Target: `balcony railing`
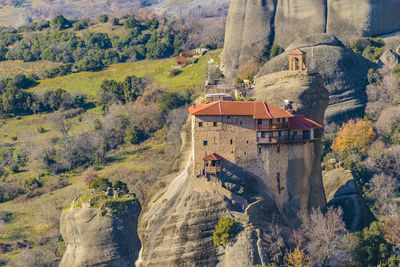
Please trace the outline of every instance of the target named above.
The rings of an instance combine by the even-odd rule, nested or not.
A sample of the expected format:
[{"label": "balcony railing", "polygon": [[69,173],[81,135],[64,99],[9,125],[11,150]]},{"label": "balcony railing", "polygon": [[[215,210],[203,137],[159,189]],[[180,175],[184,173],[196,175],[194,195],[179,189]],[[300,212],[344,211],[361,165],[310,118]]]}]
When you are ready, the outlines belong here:
[{"label": "balcony railing", "polygon": [[257,137],[257,143],[262,144],[269,144],[280,143],[289,142],[304,141],[308,141],[317,140],[318,138],[311,139],[307,136],[304,136],[301,135],[297,136],[285,136],[263,137]]},{"label": "balcony railing", "polygon": [[259,130],[268,130],[283,129],[287,129],[288,127],[288,122],[284,122],[282,123],[264,124],[256,124],[256,129]]}]

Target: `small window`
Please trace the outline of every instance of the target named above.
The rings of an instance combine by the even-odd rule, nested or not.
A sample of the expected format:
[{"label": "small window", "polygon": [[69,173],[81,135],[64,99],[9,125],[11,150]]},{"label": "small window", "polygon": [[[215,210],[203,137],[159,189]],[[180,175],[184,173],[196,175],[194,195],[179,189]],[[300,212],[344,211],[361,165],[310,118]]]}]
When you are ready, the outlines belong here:
[{"label": "small window", "polygon": [[278,131],[278,136],[281,137],[281,131]]},{"label": "small window", "polygon": [[232,145],[233,144],[233,140],[231,138],[230,140],[230,144]]},{"label": "small window", "polygon": [[247,139],[246,141],[247,145],[249,142]]},{"label": "small window", "polygon": [[264,138],[265,138],[266,135],[265,132],[261,132],[261,137]]},{"label": "small window", "polygon": [[205,139],[203,142],[203,146],[207,146],[207,142],[208,143]]},{"label": "small window", "polygon": [[216,127],[217,127],[217,122],[213,122],[213,126]]},{"label": "small window", "polygon": [[199,122],[198,125],[199,127],[203,127],[203,122]]},{"label": "small window", "polygon": [[227,119],[230,119],[230,116],[227,116]]},{"label": "small window", "polygon": [[280,153],[280,147],[278,145],[277,149],[277,153]]},{"label": "small window", "polygon": [[258,153],[261,154],[261,147],[258,147]]},{"label": "small window", "polygon": [[278,118],[277,120],[278,124],[280,122],[280,118]]},{"label": "small window", "polygon": [[216,142],[216,137],[214,137],[214,145]]},{"label": "small window", "polygon": [[242,121],[240,121],[240,125],[242,125]]},{"label": "small window", "polygon": [[262,124],[262,119],[258,119],[258,124]]},{"label": "small window", "polygon": [[282,193],[281,192],[280,176],[280,175],[279,171],[276,175],[277,184],[278,194]]},{"label": "small window", "polygon": [[246,151],[244,151],[244,155],[246,155]]},{"label": "small window", "polygon": [[283,118],[282,121],[284,124],[286,122],[286,118]]}]

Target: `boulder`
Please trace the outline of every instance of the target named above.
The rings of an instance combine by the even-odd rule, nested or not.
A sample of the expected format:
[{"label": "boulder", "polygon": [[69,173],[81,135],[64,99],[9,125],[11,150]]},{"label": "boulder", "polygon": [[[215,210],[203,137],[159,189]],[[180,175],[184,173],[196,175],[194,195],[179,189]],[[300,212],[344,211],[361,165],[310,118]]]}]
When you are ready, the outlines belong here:
[{"label": "boulder", "polygon": [[375,218],[365,201],[361,196],[359,188],[350,171],[339,168],[326,172],[323,176],[325,191],[329,201],[326,207],[340,208],[343,212],[342,217],[347,229],[352,232],[360,230],[369,225]]},{"label": "boulder", "polygon": [[[367,98],[365,88],[368,83],[367,78],[368,69],[373,67],[371,62],[343,46],[334,36],[323,34],[314,35],[303,37],[293,43],[288,47],[300,47],[303,51],[307,52],[306,66],[310,73],[315,72],[320,73],[324,81],[324,86],[329,90],[329,105],[324,118],[329,122],[334,121],[339,121],[362,115]],[[257,77],[288,69],[288,51],[266,62],[259,72]]]},{"label": "boulder", "polygon": [[122,218],[115,218],[103,216],[100,210],[96,208],[82,207],[73,207],[62,212],[60,223],[60,232],[66,244],[66,250],[59,266],[61,267],[78,266],[93,266],[116,267],[133,266],[136,259],[137,259],[140,248],[140,241],[137,234],[137,222],[140,211],[140,206],[138,202],[133,203],[129,202],[125,206],[126,217]]},{"label": "boulder", "polygon": [[399,58],[395,52],[391,50],[386,50],[382,55],[380,58],[381,63],[387,66],[391,69],[395,68],[399,63],[400,63]]}]

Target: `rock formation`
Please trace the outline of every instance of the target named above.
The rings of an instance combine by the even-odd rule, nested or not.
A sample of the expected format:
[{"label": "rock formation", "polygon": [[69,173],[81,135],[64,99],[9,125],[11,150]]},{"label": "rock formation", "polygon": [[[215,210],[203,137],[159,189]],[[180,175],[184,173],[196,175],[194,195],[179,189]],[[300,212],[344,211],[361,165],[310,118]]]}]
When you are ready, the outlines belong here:
[{"label": "rock formation", "polygon": [[272,33],[271,25],[275,11],[275,6],[273,1],[269,0],[265,1],[251,0],[232,0],[231,2],[226,24],[231,26],[227,26],[227,30],[225,36],[225,41],[224,52],[222,56],[223,67],[226,73],[229,73],[233,70],[238,70],[240,65],[241,66],[246,63],[254,53],[261,50],[265,42],[269,40]]},{"label": "rock formation", "polygon": [[400,0],[357,0],[353,1],[345,0],[268,0],[264,1],[246,0],[232,0],[228,14],[228,18],[226,26],[225,45],[222,60],[222,68],[228,77],[235,77],[239,68],[253,56],[261,52],[261,46],[265,41],[274,42],[285,48],[297,39],[315,33],[327,33],[335,35],[342,40],[347,40],[359,36],[374,36],[400,31],[400,21],[397,14],[400,9]]},{"label": "rock formation", "polygon": [[[315,35],[306,36],[297,40],[288,47],[288,51],[297,47],[306,52],[307,56],[306,64],[309,71],[320,73],[324,81],[324,86],[329,90],[329,106],[326,112],[325,118],[328,122],[336,120],[340,120],[362,114],[363,110],[363,106],[366,102],[366,98],[365,87],[368,83],[367,78],[368,69],[372,67],[371,62],[343,46],[342,44],[335,36],[327,34],[313,34]],[[288,65],[287,52],[285,52],[267,62],[260,70],[258,77],[279,71],[288,70]]]},{"label": "rock formation", "polygon": [[101,215],[101,210],[96,208],[82,207],[72,207],[62,212],[60,223],[60,231],[66,244],[66,250],[60,264],[61,267],[78,266],[85,266],[124,267],[133,266],[140,249],[140,241],[137,234],[137,221],[140,211],[140,205],[137,202],[133,203],[126,203],[125,212],[126,217],[122,218],[113,218]]},{"label": "rock formation", "polygon": [[327,205],[336,208],[341,208],[343,212],[343,220],[346,224],[346,228],[351,231],[358,231],[369,225],[369,224],[376,219],[366,204],[364,199],[360,196],[360,191],[355,180],[350,172],[341,168],[337,168],[327,172],[324,174],[323,179],[327,196],[329,201]]}]

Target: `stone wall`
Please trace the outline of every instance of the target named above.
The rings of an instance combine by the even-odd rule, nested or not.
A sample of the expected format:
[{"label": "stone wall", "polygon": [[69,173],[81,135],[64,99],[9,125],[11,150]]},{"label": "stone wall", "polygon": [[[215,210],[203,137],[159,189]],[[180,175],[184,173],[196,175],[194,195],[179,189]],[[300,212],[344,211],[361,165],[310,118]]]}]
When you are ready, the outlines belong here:
[{"label": "stone wall", "polygon": [[306,211],[309,207],[310,186],[314,163],[318,147],[315,147],[316,142],[294,142],[294,143],[259,145],[257,142],[255,127],[257,121],[250,116],[192,116],[192,123],[194,166],[194,174],[196,175],[201,173],[203,169],[203,158],[208,155],[214,152],[224,157],[223,166],[228,169],[234,168],[243,169],[261,178],[267,188],[273,195],[278,206],[287,215],[291,217],[295,217],[299,211]]}]

